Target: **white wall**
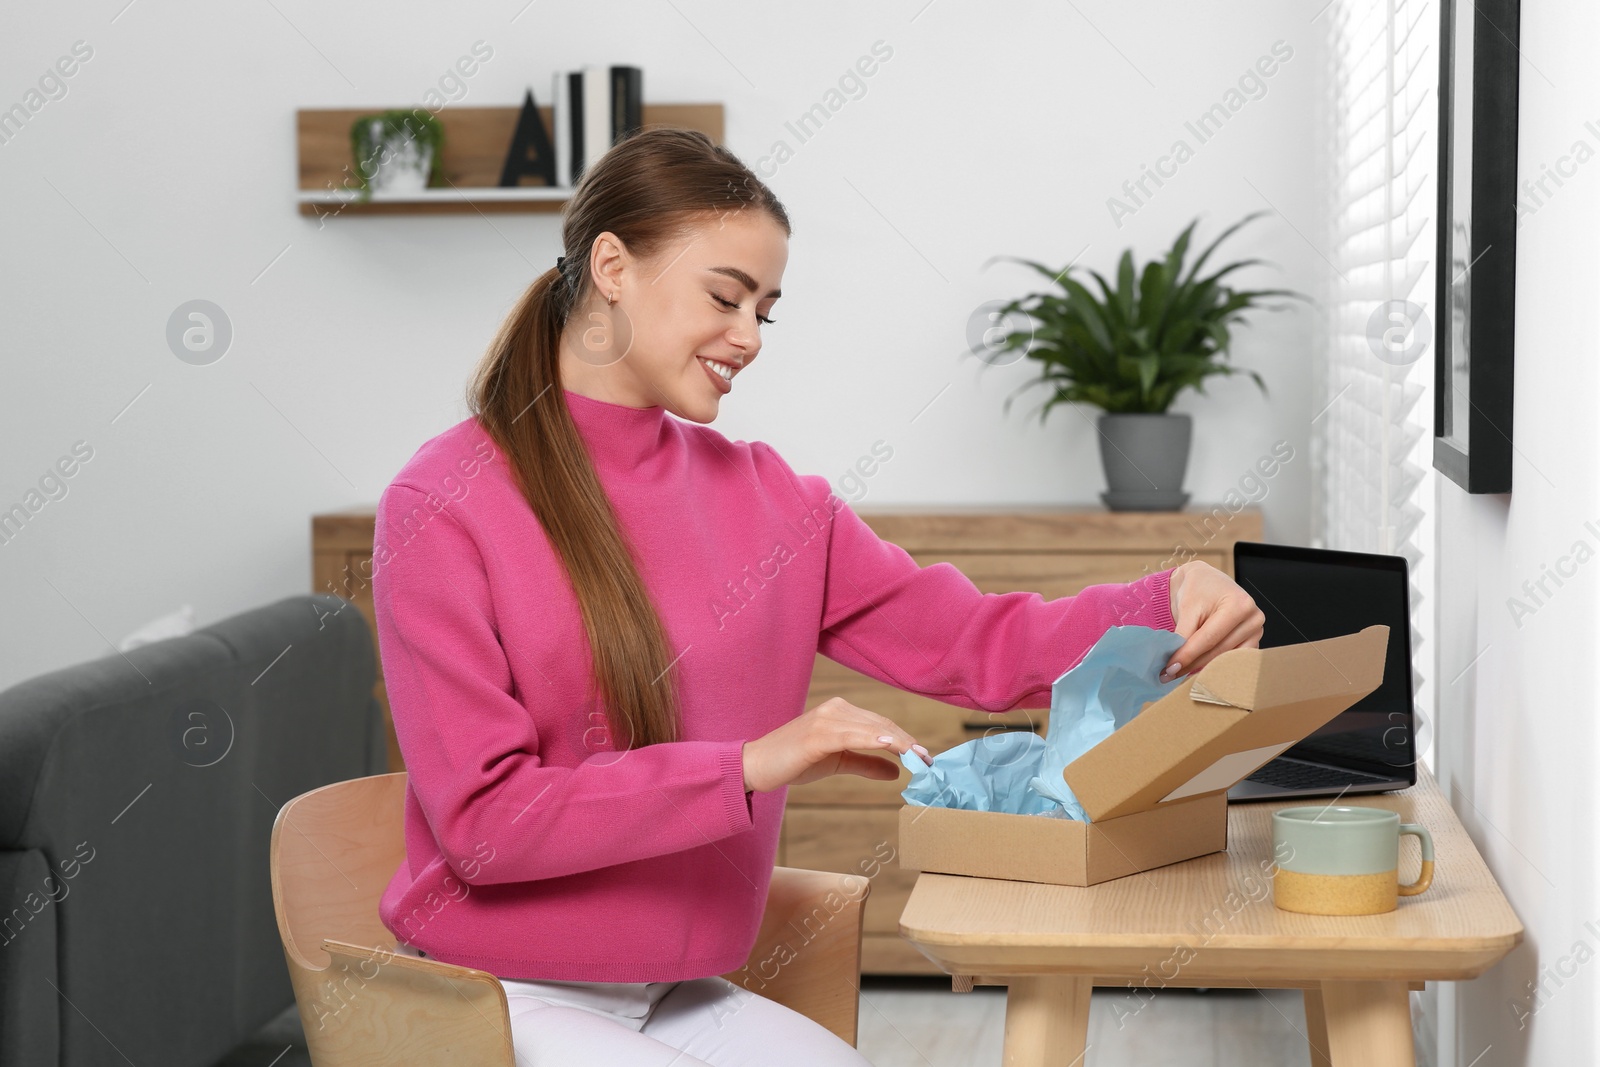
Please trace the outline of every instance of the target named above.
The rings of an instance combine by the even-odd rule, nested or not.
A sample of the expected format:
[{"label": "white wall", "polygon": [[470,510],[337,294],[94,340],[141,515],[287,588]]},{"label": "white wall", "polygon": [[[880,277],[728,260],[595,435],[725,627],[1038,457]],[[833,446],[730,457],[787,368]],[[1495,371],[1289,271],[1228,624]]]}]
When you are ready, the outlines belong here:
[{"label": "white wall", "polygon": [[[1591,1064],[1600,1059],[1596,1006],[1600,996],[1600,900],[1594,857],[1600,792],[1596,785],[1597,594],[1600,583],[1600,456],[1595,413],[1600,404],[1599,273],[1594,254],[1600,243],[1600,163],[1591,159],[1525,219],[1517,235],[1514,492],[1499,496],[1468,496],[1445,478],[1438,479],[1438,770],[1441,782],[1527,929],[1526,941],[1500,965],[1475,981],[1437,987],[1440,1064]],[[1600,150],[1600,109],[1600,72],[1593,63],[1592,42],[1600,36],[1600,13],[1592,6],[1523,0],[1519,174],[1538,177],[1544,165],[1574,171],[1576,141]],[[1522,587],[1558,567],[1571,574],[1531,597]],[[1513,612],[1512,597],[1534,610]]]},{"label": "white wall", "polygon": [[[857,503],[1095,503],[1103,486],[1090,418],[1066,407],[1029,420],[1045,390],[1028,390],[1005,418],[1001,400],[1033,375],[1030,363],[986,370],[962,353],[968,315],[982,303],[1037,288],[1031,271],[983,261],[1000,253],[1110,268],[1125,245],[1149,257],[1199,213],[1204,239],[1270,200],[1288,219],[1262,219],[1222,249],[1281,263],[1234,276],[1245,283],[1310,289],[1321,260],[1297,234],[1311,225],[1309,114],[1314,75],[1308,15],[1262,0],[1204,8],[1169,0],[1152,11],[1112,3],[972,5],[914,0],[868,9],[842,2],[766,8],[698,2],[567,5],[511,3],[347,9],[291,0],[271,5],[32,6],[0,34],[0,109],[18,101],[80,39],[94,52],[0,152],[0,190],[9,222],[0,255],[5,328],[0,333],[0,509],[20,502],[80,439],[94,454],[0,555],[0,685],[100,654],[146,620],[192,602],[199,625],[309,587],[309,515],[370,502],[423,440],[463,417],[465,378],[520,290],[558,254],[557,218],[524,216],[306,219],[295,212],[294,109],[415,104],[478,39],[494,48],[459,105],[504,105],[546,90],[552,70],[598,61],[641,64],[649,101],[725,101],[728,144],[753,165],[786,135],[797,152],[769,180],[794,217],[790,264],[758,373],[742,378],[716,425],[729,436],[769,440],[798,468],[838,478],[880,438],[895,450]],[[1297,451],[1264,500],[1269,538],[1306,539],[1309,312],[1289,311],[1240,334],[1237,358],[1269,379],[1270,402],[1240,375],[1176,406],[1197,416],[1189,485],[1197,502],[1216,502],[1282,437]],[[185,365],[168,352],[162,331],[173,308],[196,297],[219,303],[236,330],[228,356],[207,368]],[[1281,38],[1296,54],[1203,146],[1184,129]],[[811,141],[798,145],[785,129],[881,39],[894,53]],[[1105,203],[1185,136],[1195,156],[1119,229]]]}]

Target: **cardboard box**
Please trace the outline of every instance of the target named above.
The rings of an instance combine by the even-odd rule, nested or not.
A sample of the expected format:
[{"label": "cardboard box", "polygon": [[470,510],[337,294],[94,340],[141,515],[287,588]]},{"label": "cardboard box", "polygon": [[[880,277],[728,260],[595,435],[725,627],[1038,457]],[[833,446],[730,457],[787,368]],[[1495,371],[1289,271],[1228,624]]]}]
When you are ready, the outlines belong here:
[{"label": "cardboard box", "polygon": [[1227,846],[1227,789],[1379,687],[1383,673],[1389,627],[1377,624],[1346,636],[1267,649],[1234,649],[1222,654],[1066,767],[1063,775],[1091,821],[913,805],[900,809],[898,859],[902,869],[1084,886],[1222,850]]}]

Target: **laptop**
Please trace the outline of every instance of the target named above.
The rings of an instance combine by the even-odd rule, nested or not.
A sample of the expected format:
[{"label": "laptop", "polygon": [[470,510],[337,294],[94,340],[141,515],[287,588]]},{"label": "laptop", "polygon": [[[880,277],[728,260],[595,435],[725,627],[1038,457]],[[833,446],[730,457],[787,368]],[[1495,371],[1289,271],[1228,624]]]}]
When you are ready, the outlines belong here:
[{"label": "laptop", "polygon": [[1405,557],[1237,541],[1233,556],[1235,581],[1252,596],[1265,617],[1261,648],[1319,640],[1356,632],[1374,623],[1390,627],[1383,677],[1378,688],[1229,790],[1229,801],[1375,793],[1406,788],[1416,781],[1408,568]]}]

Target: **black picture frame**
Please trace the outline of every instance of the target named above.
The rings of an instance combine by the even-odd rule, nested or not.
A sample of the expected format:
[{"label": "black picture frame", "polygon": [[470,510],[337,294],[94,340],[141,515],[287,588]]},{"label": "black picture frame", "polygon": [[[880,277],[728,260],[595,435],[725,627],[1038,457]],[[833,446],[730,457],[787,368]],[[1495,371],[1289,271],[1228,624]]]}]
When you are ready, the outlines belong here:
[{"label": "black picture frame", "polygon": [[1469,493],[1503,493],[1512,491],[1512,422],[1516,240],[1518,101],[1520,0],[1440,0],[1438,175],[1434,397],[1434,467]]}]

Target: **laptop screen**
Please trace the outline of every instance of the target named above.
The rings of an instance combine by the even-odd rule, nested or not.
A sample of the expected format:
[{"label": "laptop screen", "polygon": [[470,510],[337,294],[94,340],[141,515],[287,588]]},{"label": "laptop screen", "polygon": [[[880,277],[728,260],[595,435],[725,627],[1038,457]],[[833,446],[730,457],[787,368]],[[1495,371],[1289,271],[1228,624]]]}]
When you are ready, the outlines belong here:
[{"label": "laptop screen", "polygon": [[1372,624],[1387,624],[1389,631],[1383,679],[1379,687],[1284,754],[1292,757],[1334,763],[1375,774],[1391,774],[1414,780],[1414,750],[1408,576],[1404,557],[1238,542],[1234,550],[1235,581],[1256,600],[1265,617],[1261,648],[1319,640],[1352,633]]}]

